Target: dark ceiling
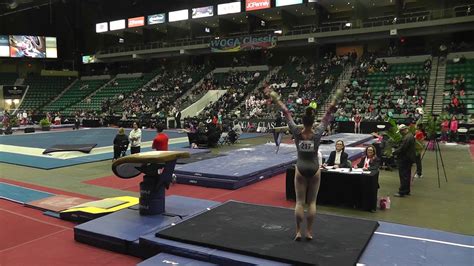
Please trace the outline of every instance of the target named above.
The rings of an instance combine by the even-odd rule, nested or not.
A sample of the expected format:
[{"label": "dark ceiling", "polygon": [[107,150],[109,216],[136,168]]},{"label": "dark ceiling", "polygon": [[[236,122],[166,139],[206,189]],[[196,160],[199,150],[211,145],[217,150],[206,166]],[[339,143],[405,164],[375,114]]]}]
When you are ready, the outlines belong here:
[{"label": "dark ceiling", "polygon": [[[17,34],[51,36],[58,36],[58,51],[60,58],[68,59],[77,58],[83,53],[90,53],[99,50],[101,43],[100,36],[94,32],[96,23],[175,10],[230,2],[233,0],[0,0],[0,34]],[[393,5],[394,1],[405,1],[409,3],[414,3],[426,2],[428,6],[435,2],[442,6],[473,2],[465,0],[346,0],[319,0],[320,4],[331,13],[344,6],[351,7],[353,2],[357,2],[364,6],[368,7],[379,3],[381,8]]]}]

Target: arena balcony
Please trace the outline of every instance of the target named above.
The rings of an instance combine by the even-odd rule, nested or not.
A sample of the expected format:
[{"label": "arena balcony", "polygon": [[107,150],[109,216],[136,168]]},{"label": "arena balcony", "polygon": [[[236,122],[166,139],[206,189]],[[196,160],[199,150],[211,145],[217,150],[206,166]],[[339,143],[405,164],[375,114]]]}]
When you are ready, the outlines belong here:
[{"label": "arena balcony", "polygon": [[[332,19],[314,19],[318,23],[311,23],[311,18],[316,16],[316,11],[310,6],[304,5],[298,9],[273,9],[250,14],[243,13],[161,24],[153,29],[145,28],[136,30],[128,29],[108,32],[103,34],[110,34],[115,36],[134,35],[140,37],[144,31],[156,31],[165,36],[170,32],[180,32],[181,37],[142,44],[122,45],[102,50],[97,53],[96,57],[100,62],[104,62],[166,56],[171,57],[184,54],[193,55],[210,53],[210,41],[220,38],[271,34],[277,36],[277,47],[296,47],[307,46],[313,43],[320,44],[327,44],[354,41],[385,39],[389,36],[403,36],[407,37],[427,35],[441,32],[448,33],[467,31],[474,28],[474,12],[470,11],[474,5],[457,6],[452,8],[428,10],[421,8],[408,9],[397,16],[395,14],[355,19],[350,16],[344,16]],[[297,16],[308,17],[288,26],[282,18],[285,14],[293,17]],[[265,22],[265,27],[255,26],[249,32],[249,25],[256,21]],[[209,29],[208,33],[196,32],[195,29],[200,27]],[[224,28],[233,28],[223,34]]]}]

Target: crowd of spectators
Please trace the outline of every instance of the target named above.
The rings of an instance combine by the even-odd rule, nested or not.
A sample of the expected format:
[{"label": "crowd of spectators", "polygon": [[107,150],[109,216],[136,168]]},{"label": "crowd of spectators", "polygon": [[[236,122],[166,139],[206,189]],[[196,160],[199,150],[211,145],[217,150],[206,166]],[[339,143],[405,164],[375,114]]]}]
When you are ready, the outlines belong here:
[{"label": "crowd of spectators", "polygon": [[390,66],[384,60],[380,61],[373,56],[368,56],[360,60],[358,65],[354,70],[352,74],[352,81],[345,86],[345,91],[344,96],[339,103],[336,115],[336,121],[354,121],[356,116],[360,116],[362,120],[371,121],[377,121],[384,120],[397,114],[405,116],[407,120],[416,121],[421,117],[424,100],[422,93],[427,90],[428,82],[427,75],[419,76],[413,72],[391,77],[387,80],[386,89],[376,96],[367,78],[368,75],[378,72],[390,72]]},{"label": "crowd of spectators", "polygon": [[[272,75],[268,83],[271,87],[281,95],[283,100],[291,111],[297,113],[303,112],[306,107],[313,102],[317,104],[323,104],[325,96],[336,81],[338,72],[337,69],[341,70],[345,64],[354,60],[357,56],[355,51],[343,56],[338,56],[331,53],[326,54],[323,59],[319,64],[305,57],[301,57],[293,56],[289,58],[289,63],[285,66],[277,73]],[[251,94],[245,101],[245,105],[242,106],[240,115],[245,118],[272,118],[276,116],[277,111],[271,106],[266,104],[266,98],[263,94],[263,90],[259,90]]]},{"label": "crowd of spectators", "polygon": [[202,117],[211,117],[215,116],[219,117],[236,115],[230,112],[241,103],[245,98],[249,91],[254,89],[263,76],[264,74],[257,72],[242,72],[234,71],[223,74],[217,74],[222,76],[220,77],[213,76],[212,78],[218,89],[225,89],[228,91],[217,101],[208,105],[201,114]]},{"label": "crowd of spectators", "polygon": [[200,67],[191,65],[170,71],[163,69],[161,73],[156,76],[148,85],[126,97],[119,95],[118,98],[119,103],[117,111],[121,111],[122,120],[126,120],[130,118],[135,118],[145,114],[153,117],[164,118],[168,116],[173,116],[181,107],[182,102],[176,100],[181,96],[196,83],[192,76],[197,73],[203,74],[205,67]]},{"label": "crowd of spectators", "polygon": [[467,110],[464,102],[463,101],[466,95],[465,79],[463,75],[458,75],[460,76],[455,76],[451,79],[446,80],[446,84],[451,87],[449,90],[444,92],[444,96],[450,98],[450,102],[444,108],[447,113],[456,115],[461,114],[466,114]]}]

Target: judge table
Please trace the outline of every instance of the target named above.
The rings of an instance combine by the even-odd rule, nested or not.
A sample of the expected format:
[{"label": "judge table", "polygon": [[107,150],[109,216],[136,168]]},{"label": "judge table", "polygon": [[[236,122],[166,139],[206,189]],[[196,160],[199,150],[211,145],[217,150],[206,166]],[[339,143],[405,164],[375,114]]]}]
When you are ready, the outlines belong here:
[{"label": "judge table", "polygon": [[[371,211],[376,210],[377,202],[378,181],[379,173],[378,171],[361,171],[361,169],[347,169],[321,169],[321,181],[317,201],[318,205],[340,205],[367,211]],[[286,179],[286,196],[288,200],[295,200],[294,177],[295,168],[292,167],[287,170]]]}]

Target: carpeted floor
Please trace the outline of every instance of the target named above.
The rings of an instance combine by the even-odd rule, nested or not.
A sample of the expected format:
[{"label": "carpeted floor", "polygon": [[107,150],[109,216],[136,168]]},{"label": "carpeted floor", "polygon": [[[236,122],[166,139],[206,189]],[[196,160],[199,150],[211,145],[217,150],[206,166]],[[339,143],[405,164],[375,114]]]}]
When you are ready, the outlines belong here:
[{"label": "carpeted floor", "polygon": [[[392,196],[399,186],[398,172],[382,171],[380,175],[380,186],[379,195],[391,195],[392,209],[373,213],[333,206],[318,206],[318,212],[323,213],[357,217],[380,221],[385,221],[469,235],[474,235],[472,224],[474,213],[469,211],[474,201],[474,167],[472,154],[474,145],[447,145],[440,144],[449,182],[445,181],[441,170],[440,177],[441,188],[438,188],[438,181],[435,152],[428,151],[423,162],[423,179],[415,179],[412,190],[412,196],[404,198],[396,198]],[[5,201],[0,201],[0,218],[11,220],[9,228],[19,228],[15,220],[22,216],[26,227],[36,231],[31,239],[25,238],[26,233],[22,232],[18,235],[18,240],[2,244],[0,248],[0,265],[44,265],[59,264],[93,265],[98,262],[116,265],[134,265],[139,259],[94,248],[74,242],[72,228],[73,224],[45,216],[40,211]],[[0,181],[53,193],[92,198],[100,198],[126,195],[137,196],[139,178],[124,180],[112,176],[110,161],[102,161],[49,170],[45,170],[0,163]],[[224,202],[230,199],[253,203],[287,207],[294,207],[294,202],[285,200],[285,175],[278,175],[267,180],[233,191],[175,184],[167,191],[167,195],[180,195]],[[245,139],[234,145],[220,147],[210,152],[217,153],[237,148],[247,147],[271,141],[271,135],[257,138]],[[0,230],[1,236],[9,239],[13,237],[11,230],[4,226]]]}]

